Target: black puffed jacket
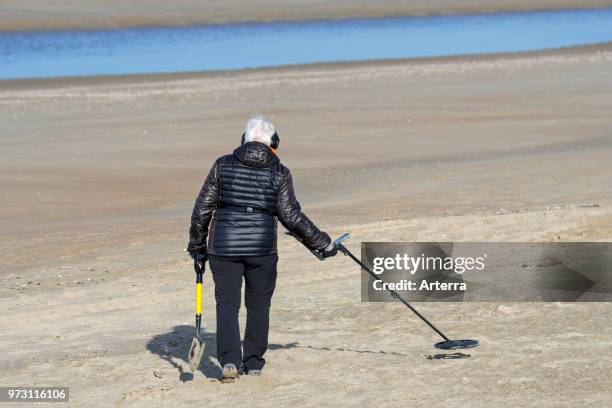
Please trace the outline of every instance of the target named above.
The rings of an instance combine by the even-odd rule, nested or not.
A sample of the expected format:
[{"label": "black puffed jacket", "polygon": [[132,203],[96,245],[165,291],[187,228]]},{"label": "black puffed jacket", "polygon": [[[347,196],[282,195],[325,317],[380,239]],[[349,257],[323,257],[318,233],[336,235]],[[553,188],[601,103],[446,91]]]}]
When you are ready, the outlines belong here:
[{"label": "black puffed jacket", "polygon": [[192,213],[188,251],[197,250],[218,256],[237,257],[263,256],[277,253],[277,219],[291,232],[296,235],[311,249],[323,250],[332,242],[328,234],[319,230],[311,220],[303,213],[294,193],[291,173],[267,145],[257,142],[249,142],[237,148],[232,154],[223,156],[216,160],[205,181],[198,196]]}]

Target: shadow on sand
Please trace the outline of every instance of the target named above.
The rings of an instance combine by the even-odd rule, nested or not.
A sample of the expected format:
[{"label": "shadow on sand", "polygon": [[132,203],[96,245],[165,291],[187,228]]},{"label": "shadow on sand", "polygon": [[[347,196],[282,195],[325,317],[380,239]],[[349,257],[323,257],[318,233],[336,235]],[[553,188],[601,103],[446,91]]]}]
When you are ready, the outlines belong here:
[{"label": "shadow on sand", "polygon": [[[191,381],[194,375],[187,370],[187,356],[194,332],[194,327],[189,325],[180,325],[173,327],[172,331],[154,336],[147,344],[147,349],[152,353],[157,355],[162,359],[166,361],[179,372],[179,379],[183,382]],[[221,370],[216,361],[216,332],[203,332],[205,351],[199,370],[208,378],[217,379],[221,377]],[[407,357],[414,357],[414,355],[395,352],[364,350],[344,348],[317,347],[309,345],[302,345],[297,342],[283,344],[269,344],[268,350],[297,349],[307,349],[323,351],[337,351],[364,354],[377,354]],[[469,358],[470,354],[456,353],[429,355],[426,359],[456,359]]]},{"label": "shadow on sand", "polygon": [[[188,325],[180,325],[173,327],[172,331],[154,336],[147,344],[147,350],[153,354],[157,355],[162,359],[166,361],[178,371],[180,381],[185,382],[193,380],[193,375],[188,368],[188,353],[194,334],[194,326]],[[202,331],[205,348],[201,363],[199,369],[207,378],[217,379],[221,379],[221,369],[217,362],[216,357],[217,352],[216,343],[216,333]],[[294,348],[297,343],[291,343],[287,344],[269,344],[269,350],[273,350]]]},{"label": "shadow on sand", "polygon": [[296,348],[316,350],[323,351],[334,351],[349,352],[363,354],[377,354],[398,356],[407,357],[413,357],[413,355],[406,354],[395,352],[389,352],[382,350],[369,350],[346,348],[339,348],[321,347],[317,347],[309,345],[302,345],[297,342],[296,342],[286,344],[282,345],[274,344],[269,345],[269,350],[282,349],[287,349]]},{"label": "shadow on sand", "polygon": [[454,359],[459,359],[470,358],[471,356],[470,354],[466,354],[459,352],[455,352],[453,353],[443,353],[432,355],[428,355],[426,358],[429,360]]},{"label": "shadow on sand", "polygon": [[[186,382],[193,379],[193,375],[189,370],[185,371],[185,367],[188,367],[187,360],[187,356],[194,333],[194,326],[187,325],[174,326],[171,332],[157,335],[152,338],[147,344],[147,349],[152,353],[157,355],[178,370],[181,381]],[[208,378],[219,378],[221,375],[221,369],[210,357],[216,357],[216,333],[209,333],[202,331],[205,347],[204,355],[199,370]]]},{"label": "shadow on sand", "polygon": [[[390,351],[378,350],[369,350],[346,348],[317,347],[309,345],[302,345],[296,342],[283,345],[277,345],[271,344],[269,347],[270,350],[279,349],[287,349],[296,348],[309,349],[323,351],[336,351],[349,352],[363,354],[376,354],[396,356],[407,357],[414,357],[414,355]],[[459,352],[455,352],[453,353],[441,353],[433,355],[427,355],[425,359],[432,360],[438,360],[445,359],[449,360],[471,358],[471,354],[466,354]]]}]

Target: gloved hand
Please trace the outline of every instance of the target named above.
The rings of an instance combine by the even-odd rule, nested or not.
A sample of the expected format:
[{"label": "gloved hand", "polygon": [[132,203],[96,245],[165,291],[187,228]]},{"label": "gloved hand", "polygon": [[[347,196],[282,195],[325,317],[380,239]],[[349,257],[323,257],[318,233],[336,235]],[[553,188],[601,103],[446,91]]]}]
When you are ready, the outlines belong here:
[{"label": "gloved hand", "polygon": [[201,270],[203,274],[204,271],[204,265],[207,259],[207,253],[201,250],[188,250],[189,253],[192,258]]},{"label": "gloved hand", "polygon": [[336,246],[335,246],[333,242],[331,242],[326,248],[321,251],[323,258],[327,258],[335,256],[338,252],[338,250]]}]

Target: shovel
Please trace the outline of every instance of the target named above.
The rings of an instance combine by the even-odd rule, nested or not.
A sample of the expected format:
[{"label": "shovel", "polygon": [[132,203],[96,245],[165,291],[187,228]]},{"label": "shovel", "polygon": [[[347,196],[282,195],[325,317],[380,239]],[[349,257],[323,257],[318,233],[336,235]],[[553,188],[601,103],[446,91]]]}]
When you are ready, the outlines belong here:
[{"label": "shovel", "polygon": [[200,265],[197,260],[194,260],[194,267],[196,274],[196,321],[195,334],[191,344],[188,356],[188,360],[191,371],[195,372],[198,368],[201,362],[204,351],[205,345],[201,336],[201,322],[202,300],[202,281],[204,264]]}]

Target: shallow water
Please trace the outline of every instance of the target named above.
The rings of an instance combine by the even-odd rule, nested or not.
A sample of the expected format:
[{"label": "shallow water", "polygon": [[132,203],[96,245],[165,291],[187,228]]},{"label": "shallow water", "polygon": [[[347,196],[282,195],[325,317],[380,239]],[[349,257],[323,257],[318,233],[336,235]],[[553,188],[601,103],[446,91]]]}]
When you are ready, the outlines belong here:
[{"label": "shallow water", "polygon": [[612,8],[601,9],[502,13],[469,15],[412,17],[369,19],[326,20],[303,22],[248,23],[164,28],[160,27],[103,30],[22,32],[18,33],[0,32],[0,78],[45,77],[219,70],[320,62],[364,60],[524,51],[612,41]]}]

